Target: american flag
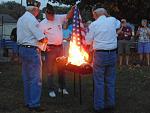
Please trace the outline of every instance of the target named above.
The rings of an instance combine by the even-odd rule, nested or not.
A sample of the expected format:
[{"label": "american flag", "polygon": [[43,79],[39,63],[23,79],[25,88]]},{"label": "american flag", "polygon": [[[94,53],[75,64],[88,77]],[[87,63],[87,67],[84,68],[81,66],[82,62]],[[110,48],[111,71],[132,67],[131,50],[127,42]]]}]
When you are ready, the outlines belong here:
[{"label": "american flag", "polygon": [[84,26],[82,22],[82,20],[79,9],[78,8],[76,4],[74,11],[73,24],[73,29],[72,36],[74,39],[72,40],[76,40],[77,45],[80,46],[83,44],[84,44],[85,38],[85,30]]}]

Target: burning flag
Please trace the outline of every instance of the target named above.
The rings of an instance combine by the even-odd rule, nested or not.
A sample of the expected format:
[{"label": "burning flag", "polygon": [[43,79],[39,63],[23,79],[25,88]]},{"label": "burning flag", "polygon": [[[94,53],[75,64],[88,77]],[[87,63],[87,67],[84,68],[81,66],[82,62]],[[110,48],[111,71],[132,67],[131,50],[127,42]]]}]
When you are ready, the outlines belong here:
[{"label": "burning flag", "polygon": [[72,35],[70,43],[69,50],[68,63],[70,63],[74,65],[80,66],[82,64],[87,63],[87,62],[89,58],[89,57],[88,53],[84,50],[83,45],[85,41],[85,31],[84,26],[82,22],[81,16],[78,8],[76,4],[74,11],[73,24],[73,28]]}]

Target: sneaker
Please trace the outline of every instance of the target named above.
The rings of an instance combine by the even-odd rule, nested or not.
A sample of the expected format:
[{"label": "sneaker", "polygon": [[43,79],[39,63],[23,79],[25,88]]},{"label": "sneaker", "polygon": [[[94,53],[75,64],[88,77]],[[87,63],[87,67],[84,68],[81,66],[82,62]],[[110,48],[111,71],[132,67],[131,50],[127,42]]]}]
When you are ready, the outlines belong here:
[{"label": "sneaker", "polygon": [[[67,90],[65,89],[63,89],[63,93],[64,95],[68,95],[69,94]],[[59,88],[58,91],[60,94],[62,91],[62,89]]]},{"label": "sneaker", "polygon": [[54,91],[50,91],[52,92],[49,92],[49,96],[53,98],[57,97],[56,96],[55,92]]}]

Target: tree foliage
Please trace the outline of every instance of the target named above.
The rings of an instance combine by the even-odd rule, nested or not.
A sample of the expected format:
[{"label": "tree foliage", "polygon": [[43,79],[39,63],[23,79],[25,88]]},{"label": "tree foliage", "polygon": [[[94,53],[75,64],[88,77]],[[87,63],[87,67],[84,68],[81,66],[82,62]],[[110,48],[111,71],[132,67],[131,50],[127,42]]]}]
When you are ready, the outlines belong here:
[{"label": "tree foliage", "polygon": [[[84,17],[90,16],[87,18],[91,18],[91,14],[89,14],[89,11],[91,11],[91,6],[93,6],[93,5],[98,3],[102,5],[101,6],[107,9],[111,15],[118,17],[119,19],[124,18],[125,18],[129,21],[133,23],[139,23],[142,18],[150,19],[150,7],[149,0],[81,0],[81,2],[80,6],[81,12],[85,12],[81,14],[85,14]],[[67,4],[75,4],[75,1],[77,0],[48,0],[51,1],[56,1]],[[88,12],[88,16],[87,14]]]},{"label": "tree foliage", "polygon": [[10,1],[6,2],[2,2],[0,5],[0,13],[3,13],[8,14],[12,16],[17,19],[25,12],[25,6],[24,8],[21,4],[14,2],[16,1]]},{"label": "tree foliage", "polygon": [[[83,19],[86,20],[92,19],[92,15],[91,10],[92,6],[98,3],[103,7],[107,9],[110,14],[111,15],[116,17],[120,19],[122,18],[126,18],[129,21],[133,23],[139,23],[142,18],[150,19],[150,7],[149,0],[81,0],[81,2],[79,5],[80,10],[82,15],[83,15]],[[26,8],[20,5],[20,4],[13,1],[8,1],[10,2],[4,2],[0,4],[0,13],[6,13],[11,15],[17,19],[19,17],[24,13],[25,9]],[[63,3],[72,5],[76,3],[74,2],[78,0],[47,0],[53,2],[58,1],[59,3]],[[69,9],[66,10],[65,8],[60,8],[56,7],[57,11],[56,12],[65,12]]]}]

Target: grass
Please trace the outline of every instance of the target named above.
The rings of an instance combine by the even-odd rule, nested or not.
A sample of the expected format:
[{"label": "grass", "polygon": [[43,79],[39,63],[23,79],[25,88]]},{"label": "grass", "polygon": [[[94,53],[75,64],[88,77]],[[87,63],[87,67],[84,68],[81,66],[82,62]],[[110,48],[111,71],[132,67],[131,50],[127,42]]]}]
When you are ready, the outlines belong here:
[{"label": "grass", "polygon": [[[150,113],[150,68],[148,67],[127,67],[123,66],[125,67],[119,68],[117,70],[116,90],[116,94],[117,106],[115,112],[116,113]],[[76,96],[74,96],[73,91],[73,78],[72,73],[67,73],[67,84],[69,91],[70,95],[68,96],[64,96],[63,99],[59,93],[57,97],[58,98],[53,99],[49,98],[48,95],[48,89],[45,71],[44,70],[43,77],[43,85],[41,101],[42,105],[46,107],[47,109],[48,110],[44,113],[92,113],[92,89],[92,76],[90,75],[82,77],[82,86],[83,102],[81,106],[79,103],[78,79],[77,79],[76,92]],[[25,108],[23,106],[23,85],[21,75],[21,69],[20,65],[13,64],[9,63],[0,63],[0,72],[2,72],[0,75],[0,113],[28,113],[29,111]],[[78,75],[76,75],[77,77],[78,78]]]}]

